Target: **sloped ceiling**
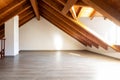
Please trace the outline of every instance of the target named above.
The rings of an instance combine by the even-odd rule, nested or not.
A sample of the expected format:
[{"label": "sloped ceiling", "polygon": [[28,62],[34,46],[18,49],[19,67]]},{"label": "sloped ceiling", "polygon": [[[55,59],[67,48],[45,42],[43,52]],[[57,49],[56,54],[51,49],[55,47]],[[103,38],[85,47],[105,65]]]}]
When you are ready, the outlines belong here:
[{"label": "sloped ceiling", "polygon": [[96,10],[98,11],[105,16],[117,24],[120,25],[120,0],[82,0],[82,1],[92,7]]},{"label": "sloped ceiling", "polygon": [[[83,0],[0,0],[0,27],[4,26],[4,23],[8,20],[16,15],[19,15],[19,26],[23,25],[25,23],[31,19],[36,16],[36,17],[39,21],[39,14],[55,25],[62,30],[80,42],[84,45],[87,46],[91,47],[94,46],[97,48],[99,48],[99,46],[104,47],[102,48],[107,49],[109,45],[104,42],[98,38],[82,27],[82,25],[76,23],[77,19],[77,18],[81,17],[79,15],[82,8],[82,7],[86,7],[91,6],[96,9],[91,13],[90,17],[93,16],[91,17],[95,16],[96,10],[98,11],[106,17],[112,20],[117,23],[119,23],[120,19],[120,16],[118,15],[120,12],[120,5],[118,4],[119,0]],[[115,5],[111,4],[113,3],[117,5]],[[112,12],[113,10],[114,12],[114,13]],[[114,49],[116,49],[115,47]],[[115,9],[116,8],[118,9]],[[118,52],[118,49],[117,50]]]}]

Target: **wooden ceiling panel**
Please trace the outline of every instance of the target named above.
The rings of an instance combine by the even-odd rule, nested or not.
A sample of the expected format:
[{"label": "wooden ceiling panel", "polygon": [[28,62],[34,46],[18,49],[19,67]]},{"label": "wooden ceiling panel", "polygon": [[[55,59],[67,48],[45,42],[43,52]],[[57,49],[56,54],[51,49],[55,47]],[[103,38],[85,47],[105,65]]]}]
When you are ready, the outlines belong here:
[{"label": "wooden ceiling panel", "polygon": [[[14,0],[14,2],[12,2],[7,5],[3,8],[0,9],[0,14],[2,14],[2,13],[7,11],[5,10],[9,11],[12,10],[12,9],[20,4],[25,1],[27,0]],[[19,4],[18,5],[18,3],[19,3]]]},{"label": "wooden ceiling panel", "polygon": [[62,2],[64,3],[67,3],[67,0],[57,0]]},{"label": "wooden ceiling panel", "polygon": [[22,19],[27,15],[32,12],[33,13],[34,13],[31,6],[28,8],[28,9],[23,12],[22,11],[19,15],[19,19],[21,20]]},{"label": "wooden ceiling panel", "polygon": [[24,16],[25,17],[20,20],[19,21],[19,25],[20,27],[24,24],[30,20],[35,17],[35,15],[33,11],[31,12],[28,13],[28,14]]},{"label": "wooden ceiling panel", "polygon": [[[26,0],[22,0],[20,3],[19,0],[18,1],[15,5],[14,3],[8,6],[7,5],[7,10],[5,7],[6,11],[5,9],[4,12],[2,12],[0,11],[1,12],[0,17],[0,25],[4,23],[4,22],[18,14],[20,13],[18,12],[20,12],[24,9],[29,5],[31,5],[27,3],[29,2]],[[14,6],[10,6],[13,5],[14,4]],[[9,7],[9,8],[8,9],[8,7]],[[3,9],[2,8],[2,10],[3,10]]]},{"label": "wooden ceiling panel", "polygon": [[120,0],[81,0],[83,1],[87,4],[92,7],[103,15],[108,18],[112,21],[119,25],[120,25],[120,15],[119,17],[120,13],[120,3],[119,5],[120,1]]},{"label": "wooden ceiling panel", "polygon": [[0,30],[4,29],[4,25],[5,26],[3,23],[0,27]]},{"label": "wooden ceiling panel", "polygon": [[107,1],[103,0],[104,1],[108,4],[113,8],[118,10],[120,13],[120,0],[105,0]]},{"label": "wooden ceiling panel", "polygon": [[0,39],[2,39],[5,35],[5,29],[4,31],[5,25],[3,23],[0,27]]},{"label": "wooden ceiling panel", "polygon": [[14,0],[0,0],[0,9],[4,8],[8,5],[12,3]]},{"label": "wooden ceiling panel", "polygon": [[45,2],[49,4],[53,7],[60,11],[63,9],[64,5],[63,5],[56,0],[44,0]]},{"label": "wooden ceiling panel", "polygon": [[83,7],[89,7],[89,5],[85,3],[81,0],[78,0],[75,5]]},{"label": "wooden ceiling panel", "polygon": [[35,14],[34,13],[32,10],[27,12],[26,10],[23,14],[24,15],[20,15],[19,20],[21,21],[25,19],[26,17],[27,16],[31,14]]}]

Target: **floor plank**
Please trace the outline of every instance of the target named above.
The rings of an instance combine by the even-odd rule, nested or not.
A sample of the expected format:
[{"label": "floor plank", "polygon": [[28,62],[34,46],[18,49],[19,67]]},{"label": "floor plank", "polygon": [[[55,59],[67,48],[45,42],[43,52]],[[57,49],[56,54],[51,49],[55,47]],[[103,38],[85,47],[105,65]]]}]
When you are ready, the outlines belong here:
[{"label": "floor plank", "polygon": [[96,54],[86,51],[73,51],[63,52],[65,51],[59,52],[61,51],[55,52],[41,52],[37,51],[39,52],[20,52],[20,55],[19,55],[15,57],[6,57],[5,59],[1,60],[0,61],[0,80],[120,80],[120,75],[119,77],[120,71],[120,61],[116,59],[100,55]]}]

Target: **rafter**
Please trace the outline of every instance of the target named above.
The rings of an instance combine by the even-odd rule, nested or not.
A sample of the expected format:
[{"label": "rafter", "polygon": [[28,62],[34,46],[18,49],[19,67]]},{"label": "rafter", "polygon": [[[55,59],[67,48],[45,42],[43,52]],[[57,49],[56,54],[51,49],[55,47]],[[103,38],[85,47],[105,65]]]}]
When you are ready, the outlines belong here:
[{"label": "rafter", "polygon": [[19,15],[19,20],[24,20],[26,16],[28,16],[30,14],[34,14],[34,12],[32,10],[28,11],[30,10],[26,11]]},{"label": "rafter", "polygon": [[120,45],[112,45],[112,49],[113,47],[116,51],[120,52]]},{"label": "rafter", "polygon": [[[0,26],[2,24],[9,19],[16,15],[20,12],[25,8],[28,6],[29,6],[29,4],[27,0],[19,0],[21,1],[16,0],[15,3],[12,3],[4,8],[0,10]],[[3,11],[3,12],[2,13],[2,11]]]},{"label": "rafter", "polygon": [[68,0],[64,7],[62,11],[63,14],[67,14],[70,9],[77,1],[78,0]]},{"label": "rafter", "polygon": [[[54,7],[51,6],[48,7],[48,6],[45,6],[45,5],[43,7],[45,7],[47,9],[51,11],[54,12],[53,14],[57,16],[62,20],[64,20],[65,22],[66,23],[69,24],[69,28],[71,28],[72,30],[76,30],[79,34],[82,34],[82,35],[91,41],[93,41],[95,44],[97,44],[105,49],[107,49],[108,46],[107,44],[96,37],[93,35],[89,31],[85,30],[82,25],[78,25],[78,24],[74,23],[74,21],[72,21],[67,16],[64,16],[64,15],[60,15],[61,14],[61,12],[59,12],[59,10],[57,10]],[[49,5],[49,3],[48,3],[45,0],[46,4],[48,4]],[[50,7],[52,7],[51,9]],[[42,5],[42,4],[41,5]],[[52,8],[53,8],[53,9]],[[58,11],[58,12],[57,12]],[[59,16],[58,15],[59,15]],[[73,27],[74,26],[74,27]]]},{"label": "rafter", "polygon": [[[74,6],[72,6],[69,11],[70,11],[70,12],[72,16],[72,18],[76,20],[77,18],[77,17]],[[65,2],[60,1],[62,0],[57,0],[58,2],[65,6]]]},{"label": "rafter", "polygon": [[12,2],[14,1],[12,0],[0,0],[0,9],[1,9],[5,7]]},{"label": "rafter", "polygon": [[0,27],[0,39],[2,39],[5,35],[5,28],[4,30],[5,26],[3,23]]},{"label": "rafter", "polygon": [[89,17],[91,20],[95,17],[96,11],[94,10],[90,15]]},{"label": "rafter", "polygon": [[40,16],[38,8],[37,0],[30,0],[32,6],[37,19],[40,20]]},{"label": "rafter", "polygon": [[[25,8],[20,12],[19,12],[18,16],[19,14],[19,27],[21,27],[21,25],[22,25],[34,17],[35,17],[34,12],[31,5],[30,5]],[[33,15],[34,15],[34,16],[33,17]]]},{"label": "rafter", "polygon": [[[58,10],[61,11],[64,7],[63,3],[62,5],[58,0],[43,0],[49,2],[51,6],[52,6]],[[39,1],[40,0],[38,0],[38,1]]]},{"label": "rafter", "polygon": [[[104,48],[104,49],[107,49],[108,45],[106,43],[96,37],[93,34],[86,30],[85,30],[85,28],[82,27],[82,25],[79,25],[77,24],[73,20],[66,16],[61,14],[61,12],[49,4],[47,1],[44,1],[40,4],[41,7],[44,7],[45,9],[49,10],[53,15],[57,16],[61,21],[64,21],[64,23],[65,23],[70,26],[66,28],[72,29],[71,30],[75,30],[75,32],[77,32],[78,34],[80,34],[85,37],[86,39],[89,39],[89,41],[93,41],[93,43],[94,43]],[[54,13],[52,13],[53,11]],[[43,2],[45,2],[43,3]],[[46,3],[44,4],[44,3]],[[41,11],[42,11],[42,10]]]},{"label": "rafter", "polygon": [[96,10],[98,11],[105,16],[117,24],[120,25],[120,15],[119,17],[120,13],[117,9],[114,8],[110,5],[105,2],[107,1],[95,0],[81,0],[92,7]]},{"label": "rafter", "polygon": [[[74,38],[79,41],[84,45],[86,46],[87,45],[91,47],[93,46],[91,45],[93,45],[91,41],[90,41],[86,38],[84,37],[75,30],[71,28],[73,27],[69,27],[71,26],[63,21],[64,20],[59,19],[58,15],[59,16],[60,15],[55,14],[57,15],[51,14],[53,13],[49,10],[45,9],[47,8],[42,9],[44,8],[40,9],[41,13],[41,15],[45,17],[46,19],[47,17],[47,21],[48,20],[58,27],[59,28],[61,29],[68,34]],[[45,5],[42,4],[42,6],[40,3],[40,7]],[[98,45],[95,46],[98,47]]]},{"label": "rafter", "polygon": [[58,2],[65,6],[65,2],[60,1],[62,0],[57,0]]},{"label": "rafter", "polygon": [[25,23],[29,21],[31,19],[35,17],[34,13],[31,13],[31,12],[25,16],[24,17],[23,19],[19,20],[19,26],[21,26]]},{"label": "rafter", "polygon": [[93,8],[89,7],[82,7],[78,15],[78,19],[80,17],[90,17],[94,10]]},{"label": "rafter", "polygon": [[72,16],[76,21],[77,19],[77,17],[74,6],[72,6],[70,10],[70,12]]},{"label": "rafter", "polygon": [[[65,23],[55,16],[48,11],[44,8],[40,10],[42,10],[41,16],[42,15],[43,16],[52,23],[62,30],[68,34],[72,37],[79,41],[79,43],[80,41],[83,45],[88,46],[86,45],[91,46],[91,44],[87,43],[86,40],[84,40],[81,36],[80,38],[80,34],[79,36],[74,30],[69,29],[68,24]],[[53,16],[54,16],[54,17],[53,18]]]},{"label": "rafter", "polygon": [[89,5],[85,4],[82,0],[78,0],[75,5],[77,5],[81,7],[89,7]]},{"label": "rafter", "polygon": [[19,12],[18,15],[22,14],[22,13],[31,8],[32,8],[31,5],[28,5],[28,6]]}]

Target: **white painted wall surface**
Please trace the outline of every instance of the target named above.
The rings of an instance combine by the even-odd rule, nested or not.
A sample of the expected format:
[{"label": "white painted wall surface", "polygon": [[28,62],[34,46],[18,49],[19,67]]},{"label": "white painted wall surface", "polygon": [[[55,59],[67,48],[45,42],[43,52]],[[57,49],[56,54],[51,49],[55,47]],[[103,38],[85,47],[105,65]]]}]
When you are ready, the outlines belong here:
[{"label": "white painted wall surface", "polygon": [[109,47],[108,50],[102,49],[104,48],[99,47],[99,49],[98,49],[94,47],[90,48],[91,47],[87,47],[86,50],[100,54],[112,57],[119,59],[120,59],[120,52],[117,52]]},{"label": "white painted wall surface", "polygon": [[119,40],[118,36],[120,32],[120,27],[118,26],[108,19],[103,20],[105,19],[102,17],[95,17],[91,20],[88,18],[80,18],[80,22],[81,22],[86,25],[86,26],[94,31],[101,36],[108,42],[112,44],[120,44],[120,38]]},{"label": "white painted wall surface", "polygon": [[8,56],[14,56],[18,54],[19,54],[19,18],[20,17],[16,16],[14,17],[9,20],[5,22],[5,40],[6,38],[5,45],[5,55]]},{"label": "white painted wall surface", "polygon": [[39,21],[36,20],[36,18],[33,19],[22,26],[20,28],[20,34],[19,32],[20,36],[19,34],[20,38],[20,50],[83,50],[86,48],[83,45],[71,37],[69,36],[65,33],[59,29],[49,22],[43,18],[41,16],[41,20]]},{"label": "white painted wall surface", "polygon": [[[80,22],[81,22],[89,28],[94,31],[99,35],[104,38],[107,42],[109,42],[113,44],[120,44],[120,35],[119,37],[120,33],[120,27],[115,24],[109,20],[107,18],[105,21],[103,17],[96,17],[91,20],[88,18],[80,18]],[[120,59],[120,53],[115,51],[114,50],[110,48],[107,50],[105,50],[102,48],[101,47],[98,49],[94,47],[90,48],[90,47],[85,48],[90,51],[105,55],[113,57],[118,58]]]}]

